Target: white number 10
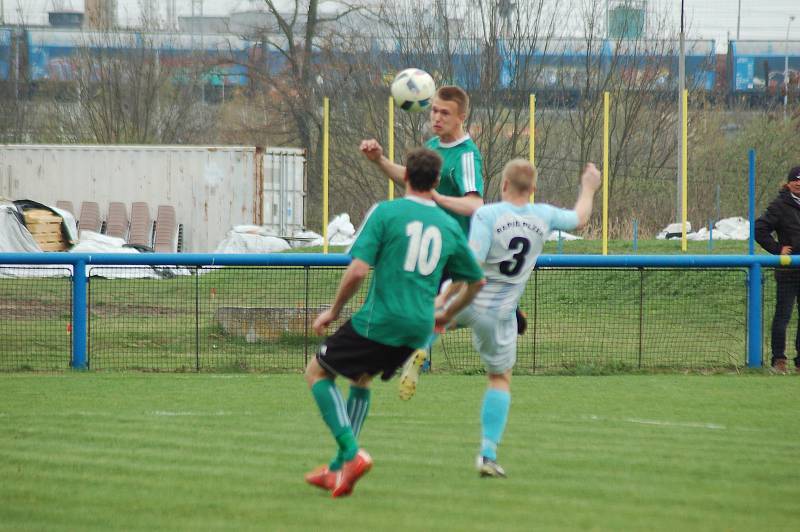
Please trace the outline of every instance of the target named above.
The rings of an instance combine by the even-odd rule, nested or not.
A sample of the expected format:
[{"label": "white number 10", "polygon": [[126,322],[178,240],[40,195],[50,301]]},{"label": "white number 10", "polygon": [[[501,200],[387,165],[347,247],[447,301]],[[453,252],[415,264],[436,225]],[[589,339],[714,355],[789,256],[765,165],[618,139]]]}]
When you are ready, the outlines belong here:
[{"label": "white number 10", "polygon": [[423,232],[423,224],[418,221],[410,222],[406,227],[406,233],[410,238],[404,265],[404,271],[413,272],[416,268],[422,276],[426,276],[430,274],[435,270],[440,258],[442,243],[441,233],[436,226],[430,226]]}]

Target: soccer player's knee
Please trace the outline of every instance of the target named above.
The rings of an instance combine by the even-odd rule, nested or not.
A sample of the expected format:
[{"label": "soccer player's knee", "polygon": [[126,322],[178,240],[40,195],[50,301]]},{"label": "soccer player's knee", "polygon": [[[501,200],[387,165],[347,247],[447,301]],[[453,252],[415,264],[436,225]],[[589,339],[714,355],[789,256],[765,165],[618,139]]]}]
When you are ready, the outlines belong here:
[{"label": "soccer player's knee", "polygon": [[320,365],[314,356],[309,362],[305,370],[304,376],[309,387],[313,386],[318,380],[329,377],[328,373]]}]

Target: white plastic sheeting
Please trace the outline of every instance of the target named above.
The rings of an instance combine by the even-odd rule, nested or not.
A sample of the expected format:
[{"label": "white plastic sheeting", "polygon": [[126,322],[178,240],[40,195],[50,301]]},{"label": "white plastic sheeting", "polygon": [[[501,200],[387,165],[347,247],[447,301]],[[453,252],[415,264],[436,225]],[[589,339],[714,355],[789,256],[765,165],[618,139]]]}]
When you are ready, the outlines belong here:
[{"label": "white plastic sheeting", "polygon": [[[334,218],[329,224],[327,229],[328,235],[328,241],[329,245],[338,246],[348,246],[352,244],[355,236],[356,230],[350,220],[349,214],[343,213]],[[319,236],[320,237],[313,241],[308,245],[319,246],[323,245],[323,237]]]},{"label": "white plastic sheeting", "polygon": [[279,252],[287,250],[291,247],[287,241],[281,238],[277,237],[274,230],[262,226],[248,225],[239,225],[232,228],[216,248],[216,253],[268,253]]},{"label": "white plastic sheeting", "polygon": [[[717,221],[714,225],[712,234],[708,227],[701,228],[695,232],[691,232],[691,224],[687,221],[687,240],[698,241],[708,241],[713,236],[714,240],[749,240],[750,226],[749,221],[741,217],[731,217]],[[667,226],[655,237],[660,240],[667,239],[668,234],[670,239],[677,239],[681,238],[682,227],[680,223],[675,223]]]},{"label": "white plastic sheeting", "polygon": [[18,218],[18,213],[16,207],[12,204],[0,205],[0,252],[41,252],[41,250],[31,234]]}]

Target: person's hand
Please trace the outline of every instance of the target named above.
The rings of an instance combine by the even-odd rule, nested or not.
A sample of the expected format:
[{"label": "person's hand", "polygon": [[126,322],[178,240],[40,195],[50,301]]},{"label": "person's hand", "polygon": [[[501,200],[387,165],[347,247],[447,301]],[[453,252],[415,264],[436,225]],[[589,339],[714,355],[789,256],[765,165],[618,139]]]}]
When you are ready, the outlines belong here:
[{"label": "person's hand", "polygon": [[383,150],[381,146],[376,139],[369,139],[367,140],[363,140],[360,145],[360,150],[365,156],[368,160],[374,163],[378,163],[383,155]]},{"label": "person's hand", "polygon": [[452,317],[447,310],[440,310],[435,313],[435,317],[434,332],[441,333],[445,331],[448,324],[452,321]]},{"label": "person's hand", "polygon": [[780,252],[781,255],[791,255],[793,250],[792,251],[792,246],[782,246]]},{"label": "person's hand", "polygon": [[432,198],[435,203],[440,204],[440,202],[441,194],[436,191],[435,189],[431,189]]},{"label": "person's hand", "polygon": [[596,192],[600,187],[602,183],[601,180],[601,175],[596,166],[592,163],[587,163],[581,176],[581,183],[582,187],[592,192]]},{"label": "person's hand", "polygon": [[325,334],[327,328],[332,322],[336,320],[338,316],[331,310],[333,309],[328,309],[320,314],[314,321],[312,326],[312,330],[319,336],[321,336]]}]

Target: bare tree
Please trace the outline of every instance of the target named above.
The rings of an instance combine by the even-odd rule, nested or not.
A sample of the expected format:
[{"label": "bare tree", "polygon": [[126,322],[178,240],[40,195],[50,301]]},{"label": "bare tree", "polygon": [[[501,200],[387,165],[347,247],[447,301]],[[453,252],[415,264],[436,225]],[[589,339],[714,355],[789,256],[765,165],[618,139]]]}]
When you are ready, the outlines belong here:
[{"label": "bare tree", "polygon": [[195,95],[205,65],[202,56],[185,57],[180,64],[162,57],[163,50],[172,48],[142,35],[119,33],[86,34],[86,40],[72,61],[71,101],[52,104],[58,119],[57,127],[66,140],[103,143],[179,143],[190,142],[206,129],[205,125],[211,121],[210,112]]},{"label": "bare tree", "polygon": [[[320,0],[295,0],[288,10],[283,10],[274,0],[263,0],[265,8],[273,23],[259,29],[256,36],[263,54],[250,67],[256,85],[263,95],[261,101],[264,118],[283,117],[291,122],[291,127],[282,129],[289,135],[283,140],[298,144],[306,149],[308,154],[308,174],[316,178],[309,179],[309,193],[312,203],[321,200],[321,186],[318,178],[322,165],[322,98],[326,95],[332,96],[336,94],[333,78],[327,75],[336,69],[325,61],[329,58],[339,61],[332,52],[334,42],[343,36],[337,31],[336,23],[348,15],[362,9],[358,6],[338,1],[339,10],[327,14],[320,11]],[[310,219],[318,224],[317,211],[310,211]],[[316,60],[317,51],[325,58]],[[262,124],[271,130],[271,124]]]}]

